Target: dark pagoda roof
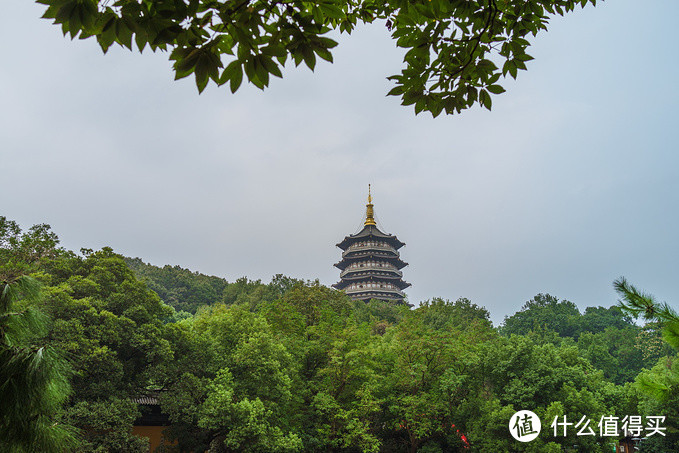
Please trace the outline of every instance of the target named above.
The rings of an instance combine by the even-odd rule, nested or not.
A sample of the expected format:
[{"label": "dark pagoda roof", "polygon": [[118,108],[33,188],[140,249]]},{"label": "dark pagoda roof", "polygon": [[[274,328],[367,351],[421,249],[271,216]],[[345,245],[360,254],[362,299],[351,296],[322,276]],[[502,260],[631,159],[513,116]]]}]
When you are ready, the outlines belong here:
[{"label": "dark pagoda roof", "polygon": [[355,234],[347,236],[339,243],[337,245],[340,249],[345,250],[354,243],[366,239],[374,238],[382,240],[386,242],[396,249],[402,248],[405,244],[399,240],[393,235],[384,233],[378,229],[376,225],[365,225],[361,231]]},{"label": "dark pagoda roof", "polygon": [[[393,302],[397,304],[404,304],[404,295],[401,291],[377,289],[371,289],[358,292],[348,294],[351,299],[356,300],[361,300],[367,302],[372,299],[377,299],[379,300]],[[410,303],[406,305],[412,306]]]},{"label": "dark pagoda roof", "polygon": [[342,290],[352,283],[355,282],[371,282],[369,281],[383,282],[387,281],[390,282],[402,290],[411,286],[411,284],[404,281],[398,276],[382,276],[378,275],[374,276],[360,276],[344,276],[341,281],[337,283],[332,285],[332,287]]},{"label": "dark pagoda roof", "polygon": [[141,414],[134,422],[134,426],[170,426],[170,420],[169,415],[162,412],[159,401],[159,397],[162,392],[161,390],[153,390],[134,399],[135,403],[137,403],[140,410]]}]

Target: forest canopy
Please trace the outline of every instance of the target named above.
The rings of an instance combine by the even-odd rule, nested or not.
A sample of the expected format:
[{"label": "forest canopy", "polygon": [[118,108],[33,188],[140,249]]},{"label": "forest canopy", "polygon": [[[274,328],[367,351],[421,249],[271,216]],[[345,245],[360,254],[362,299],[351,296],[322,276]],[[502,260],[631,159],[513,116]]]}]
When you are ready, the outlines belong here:
[{"label": "forest canopy", "polygon": [[[665,416],[662,435],[641,432],[640,451],[675,451],[679,448],[678,417],[679,364],[676,314],[626,283],[618,288],[626,304],[644,308],[649,322],[638,326],[625,306],[589,307],[582,313],[573,302],[540,293],[498,327],[492,325],[489,311],[467,299],[429,299],[413,309],[374,300],[368,303],[352,301],[341,292],[322,285],[277,275],[268,284],[243,278],[233,282],[174,266],[159,267],[119,255],[109,248],[72,252],[59,247],[59,239],[46,224],[24,231],[14,222],[0,216],[0,276],[6,296],[0,303],[0,392],[12,385],[22,390],[12,396],[12,410],[0,410],[0,431],[14,450],[106,452],[149,452],[148,440],[131,432],[141,414],[140,397],[156,395],[162,412],[170,418],[165,437],[172,442],[164,451],[446,452],[457,451],[610,451],[623,436],[578,436],[575,429],[557,436],[549,426],[552,420],[591,420],[593,426],[605,417],[621,421],[627,416]],[[541,418],[544,432],[531,443],[518,443],[507,433],[508,420],[518,409],[529,409]],[[42,392],[41,387],[15,385],[29,370],[21,359],[49,349],[39,380],[51,393]],[[39,447],[25,422],[35,416],[55,421],[41,427]],[[11,290],[20,281],[25,291]],[[27,397],[36,404],[20,405]],[[38,390],[45,398],[30,396]]]}]

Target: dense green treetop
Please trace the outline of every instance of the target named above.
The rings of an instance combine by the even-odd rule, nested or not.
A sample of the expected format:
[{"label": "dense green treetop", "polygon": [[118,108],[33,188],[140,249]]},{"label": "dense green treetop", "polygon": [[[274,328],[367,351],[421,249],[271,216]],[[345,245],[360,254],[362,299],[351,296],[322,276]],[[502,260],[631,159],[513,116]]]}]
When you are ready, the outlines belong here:
[{"label": "dense green treetop", "polygon": [[498,330],[505,335],[528,335],[539,343],[568,344],[577,346],[582,357],[586,358],[598,369],[603,371],[605,378],[618,384],[632,382],[642,369],[652,367],[659,358],[672,354],[671,348],[662,342],[661,332],[651,322],[642,327],[635,324],[633,318],[618,306],[604,307],[587,307],[582,314],[574,303],[566,300],[559,301],[556,297],[546,294],[539,294],[525,304],[520,311],[506,318]]},{"label": "dense green treetop", "polygon": [[449,329],[466,326],[475,323],[481,324],[488,327],[492,326],[488,310],[473,303],[469,299],[461,298],[454,302],[435,297],[434,299],[422,302],[420,306],[425,314],[425,322],[435,328],[440,329]]},{"label": "dense green treetop", "polygon": [[634,326],[633,319],[618,307],[614,306],[608,308],[600,307],[587,307],[582,315],[575,304],[567,300],[561,300],[548,294],[538,294],[531,300],[525,303],[521,310],[511,316],[505,318],[500,330],[505,335],[517,334],[524,335],[535,329],[546,329],[554,331],[562,337],[569,337],[577,339],[581,333],[586,332],[596,333],[601,332],[610,327],[623,328]]},{"label": "dense green treetop", "polygon": [[625,414],[627,401],[624,388],[606,381],[601,372],[596,370],[588,361],[580,356],[575,346],[565,344],[559,346],[548,343],[537,343],[530,337],[515,335],[508,337],[499,337],[498,341],[486,342],[479,353],[480,363],[473,380],[485,390],[496,397],[479,402],[479,407],[468,419],[469,435],[476,439],[478,451],[528,451],[535,452],[558,451],[580,451],[595,452],[612,451],[612,439],[592,436],[577,436],[575,431],[569,431],[567,437],[551,437],[542,435],[535,441],[521,446],[496,433],[506,432],[507,421],[513,413],[523,407],[530,407],[543,421],[543,432],[550,432],[548,425],[556,417],[580,420],[584,415],[596,423],[602,415]]},{"label": "dense green treetop", "polygon": [[59,255],[63,250],[58,247],[59,240],[56,234],[52,232],[49,225],[45,224],[34,225],[29,230],[24,232],[16,222],[8,219],[4,216],[0,216],[0,280],[11,281],[22,275],[38,271],[40,266]]},{"label": "dense green treetop", "polygon": [[548,294],[539,294],[531,300],[526,302],[520,311],[509,317],[506,317],[500,331],[507,335],[514,334],[526,335],[529,331],[542,327],[546,327],[557,332],[562,336],[567,336],[574,337],[577,333],[577,328],[575,324],[575,319],[581,314],[575,304],[566,300],[560,301],[555,297]]},{"label": "dense green treetop", "polygon": [[83,257],[67,252],[46,265],[40,278],[48,284],[43,308],[52,320],[47,338],[53,346],[65,352],[72,365],[74,373],[71,382],[74,391],[64,415],[68,421],[81,429],[82,444],[77,451],[148,451],[146,442],[130,434],[132,424],[139,415],[139,408],[133,400],[154,386],[156,368],[173,359],[173,352],[165,333],[165,322],[172,317],[174,310],[162,302],[156,293],[149,290],[144,283],[138,280],[122,259],[108,247],[96,252],[86,251]]},{"label": "dense green treetop", "polygon": [[48,268],[51,272],[45,278],[50,284],[44,306],[46,311],[53,319],[49,336],[53,342],[70,355],[78,357],[74,379],[75,399],[105,399],[112,396],[124,398],[137,395],[149,382],[149,372],[154,364],[170,358],[172,353],[162,335],[163,321],[172,315],[172,309],[161,302],[160,298],[135,277],[120,255],[115,254],[109,247],[100,251],[89,253],[85,257],[66,255],[57,260]]},{"label": "dense green treetop", "polygon": [[165,303],[172,306],[178,311],[185,311],[191,313],[195,313],[198,307],[215,303],[221,300],[224,291],[228,284],[227,280],[214,276],[209,276],[177,266],[168,266],[159,267],[145,263],[139,258],[125,258],[126,264],[133,270],[137,277],[145,282],[151,290],[155,291]]},{"label": "dense green treetop", "polygon": [[429,111],[434,115],[458,112],[477,103],[491,109],[491,94],[503,93],[499,78],[508,74],[516,78],[518,70],[526,69],[526,62],[533,58],[526,53],[530,39],[546,28],[550,15],[562,14],[597,0],[322,0],[311,2],[299,0],[248,0],[236,1],[196,0],[38,0],[47,6],[44,16],[61,25],[64,34],[83,39],[94,36],[105,52],[114,42],[130,49],[135,45],[141,51],[145,48],[170,50],[177,79],[194,74],[199,91],[203,91],[210,80],[219,85],[229,84],[231,91],[236,92],[245,77],[259,89],[268,86],[271,76],[282,77],[282,68],[290,58],[296,66],[303,62],[313,70],[318,58],[333,61],[331,50],[338,43],[327,35],[334,31],[350,33],[358,24],[379,22],[387,28],[398,46],[406,50],[402,72],[389,78],[396,84],[389,94],[401,96],[403,105],[414,105],[415,112]]},{"label": "dense green treetop", "polygon": [[597,333],[587,332],[582,333],[578,339],[577,344],[581,355],[590,361],[595,368],[602,370],[606,378],[618,384],[633,381],[641,369],[652,367],[658,358],[657,356],[645,358],[643,348],[646,343],[641,335],[640,329],[635,326],[630,326],[622,329],[611,327]]},{"label": "dense green treetop", "polygon": [[282,297],[285,292],[301,281],[281,274],[275,275],[269,284],[262,283],[261,280],[250,280],[245,277],[240,278],[230,284],[226,279],[194,272],[179,266],[171,266],[167,265],[160,267],[145,263],[139,258],[124,258],[126,263],[134,272],[137,277],[145,282],[151,290],[155,291],[165,303],[173,307],[179,312],[194,314],[202,306],[222,302],[227,304],[244,303],[254,306],[261,301],[271,301]]}]

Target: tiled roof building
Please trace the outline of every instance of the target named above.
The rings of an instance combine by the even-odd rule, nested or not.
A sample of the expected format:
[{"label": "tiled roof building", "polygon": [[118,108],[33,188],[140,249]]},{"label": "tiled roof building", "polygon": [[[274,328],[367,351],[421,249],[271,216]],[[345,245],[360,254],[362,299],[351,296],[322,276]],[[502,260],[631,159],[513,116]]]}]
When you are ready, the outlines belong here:
[{"label": "tiled roof building", "polygon": [[334,265],[341,270],[339,282],[333,285],[336,289],[344,290],[347,295],[353,299],[367,301],[375,299],[391,302],[397,304],[404,303],[405,295],[402,290],[412,285],[403,280],[401,269],[409,264],[400,259],[399,249],[405,245],[396,236],[384,233],[378,229],[374,216],[374,210],[369,186],[368,202],[366,206],[366,217],[363,229],[358,233],[347,236],[337,245],[343,252],[341,261]]}]

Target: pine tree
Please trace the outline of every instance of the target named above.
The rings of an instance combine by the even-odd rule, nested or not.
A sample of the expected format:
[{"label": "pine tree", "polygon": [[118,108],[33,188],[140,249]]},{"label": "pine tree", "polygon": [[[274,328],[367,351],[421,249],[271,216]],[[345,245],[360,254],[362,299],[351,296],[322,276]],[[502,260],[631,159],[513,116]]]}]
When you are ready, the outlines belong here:
[{"label": "pine tree", "polygon": [[21,276],[10,281],[0,281],[0,402],[0,452],[65,452],[74,445],[75,439],[72,428],[58,422],[60,409],[70,392],[67,363],[58,353],[49,347],[38,344],[40,337],[46,330],[47,319],[35,306],[40,297],[40,284],[34,279],[27,276]]}]

